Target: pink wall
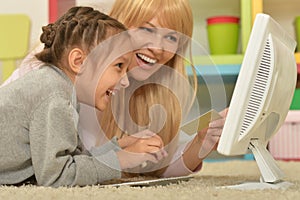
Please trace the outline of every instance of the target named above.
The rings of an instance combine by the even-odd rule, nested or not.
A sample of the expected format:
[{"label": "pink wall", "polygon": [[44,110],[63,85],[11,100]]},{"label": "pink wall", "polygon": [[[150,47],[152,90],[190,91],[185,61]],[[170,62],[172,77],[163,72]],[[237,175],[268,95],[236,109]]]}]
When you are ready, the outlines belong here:
[{"label": "pink wall", "polygon": [[53,23],[54,22],[64,13],[71,7],[76,5],[76,4],[75,0],[49,0],[49,23]]}]

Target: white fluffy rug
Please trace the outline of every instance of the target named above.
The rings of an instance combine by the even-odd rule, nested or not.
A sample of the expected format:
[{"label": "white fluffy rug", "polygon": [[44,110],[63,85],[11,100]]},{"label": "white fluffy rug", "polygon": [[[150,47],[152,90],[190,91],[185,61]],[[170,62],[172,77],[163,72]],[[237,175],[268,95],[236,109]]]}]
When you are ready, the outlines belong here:
[{"label": "white fluffy rug", "polygon": [[0,187],[0,198],[5,200],[14,199],[30,200],[35,199],[68,199],[77,200],[96,199],[107,199],[105,200],[116,199],[128,200],[137,199],[145,200],[168,199],[184,199],[188,200],[197,199],[211,199],[238,200],[242,199],[265,200],[289,199],[293,200],[300,199],[300,162],[289,162],[277,161],[280,167],[286,175],[285,180],[294,184],[287,189],[248,190],[245,191],[232,189],[220,189],[219,186],[229,185],[242,183],[248,181],[254,182],[259,181],[260,174],[255,161],[239,161],[209,162],[205,162],[202,170],[188,181],[184,181],[177,184],[162,185],[147,187],[132,187],[128,186],[116,187],[107,186],[103,187],[96,186],[78,187],[68,188],[64,187],[58,188],[51,188],[31,186],[11,187],[4,186]]}]

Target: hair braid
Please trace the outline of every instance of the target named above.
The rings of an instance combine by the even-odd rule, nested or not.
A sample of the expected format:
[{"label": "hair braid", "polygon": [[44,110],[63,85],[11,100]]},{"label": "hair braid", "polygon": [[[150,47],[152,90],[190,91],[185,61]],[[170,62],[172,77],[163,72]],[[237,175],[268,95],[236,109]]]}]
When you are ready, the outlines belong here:
[{"label": "hair braid", "polygon": [[126,30],[125,26],[116,20],[90,7],[72,7],[61,17],[54,23],[49,24],[46,26],[42,27],[43,32],[40,37],[41,42],[45,44],[44,50],[36,55],[37,58],[43,62],[50,63],[56,66],[60,66],[61,60],[64,56],[72,47],[76,47],[80,48],[88,53],[99,43],[104,40],[109,36],[110,30],[115,30],[113,31],[118,32]]}]

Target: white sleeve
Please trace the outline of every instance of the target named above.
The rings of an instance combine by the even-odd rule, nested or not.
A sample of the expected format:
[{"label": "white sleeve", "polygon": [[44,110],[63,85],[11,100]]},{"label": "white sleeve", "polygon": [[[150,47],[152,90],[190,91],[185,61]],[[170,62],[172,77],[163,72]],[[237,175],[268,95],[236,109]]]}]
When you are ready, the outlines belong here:
[{"label": "white sleeve", "polygon": [[167,168],[165,172],[163,173],[162,177],[170,177],[185,176],[190,174],[197,173],[202,167],[202,163],[200,163],[194,171],[192,171],[186,167],[186,166],[183,160],[182,156],[185,150],[188,145],[192,140],[195,136],[197,134],[195,134],[191,136],[181,131],[180,134],[179,140],[179,144],[173,157],[170,164]]}]

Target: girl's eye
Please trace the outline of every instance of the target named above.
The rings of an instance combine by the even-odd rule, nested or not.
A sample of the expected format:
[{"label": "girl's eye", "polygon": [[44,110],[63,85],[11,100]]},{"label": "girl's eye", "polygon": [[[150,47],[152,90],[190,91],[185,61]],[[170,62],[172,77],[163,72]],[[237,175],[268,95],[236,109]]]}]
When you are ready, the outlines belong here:
[{"label": "girl's eye", "polygon": [[172,35],[168,35],[165,37],[169,40],[173,42],[177,42],[178,41],[177,37],[176,37]]},{"label": "girl's eye", "polygon": [[117,63],[115,66],[121,69],[123,68],[123,63]]}]

